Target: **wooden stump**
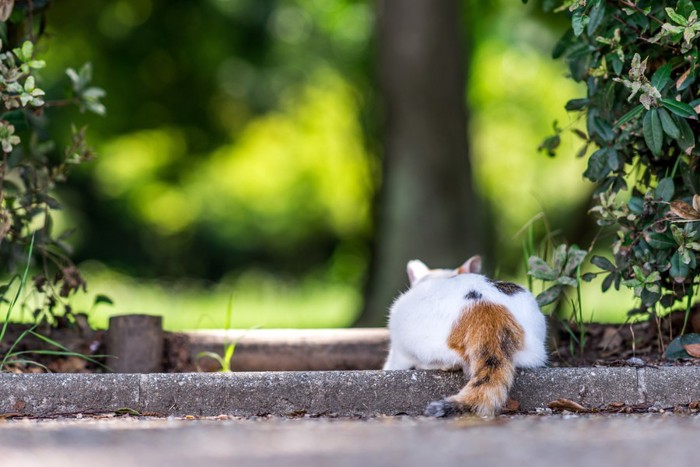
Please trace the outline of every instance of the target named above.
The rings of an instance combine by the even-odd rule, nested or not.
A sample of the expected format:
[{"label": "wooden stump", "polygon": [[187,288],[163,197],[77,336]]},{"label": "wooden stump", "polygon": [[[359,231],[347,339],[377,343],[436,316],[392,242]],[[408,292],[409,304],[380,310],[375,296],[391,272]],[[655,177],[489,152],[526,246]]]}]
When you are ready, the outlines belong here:
[{"label": "wooden stump", "polygon": [[109,328],[106,339],[107,365],[116,373],[153,373],[162,372],[163,346],[164,337],[162,326],[162,317],[146,315],[125,315],[112,317],[109,321]]}]

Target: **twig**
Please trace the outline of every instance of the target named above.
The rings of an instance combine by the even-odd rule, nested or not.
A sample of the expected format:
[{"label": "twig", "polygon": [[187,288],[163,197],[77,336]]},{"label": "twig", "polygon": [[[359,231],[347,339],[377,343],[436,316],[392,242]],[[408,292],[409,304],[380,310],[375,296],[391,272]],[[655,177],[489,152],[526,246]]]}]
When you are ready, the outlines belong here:
[{"label": "twig", "polygon": [[650,18],[663,26],[664,22],[660,20],[653,15],[649,14],[646,13],[635,4],[630,2],[627,0],[618,0],[619,2],[628,7]]}]

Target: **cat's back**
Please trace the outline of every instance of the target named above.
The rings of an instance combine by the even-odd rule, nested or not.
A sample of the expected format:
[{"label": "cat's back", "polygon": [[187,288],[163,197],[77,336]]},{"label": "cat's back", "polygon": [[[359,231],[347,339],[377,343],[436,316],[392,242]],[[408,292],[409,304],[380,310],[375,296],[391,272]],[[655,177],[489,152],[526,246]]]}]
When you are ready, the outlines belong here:
[{"label": "cat's back", "polygon": [[462,316],[469,303],[474,301],[475,295],[468,292],[483,287],[486,278],[475,274],[446,277],[429,278],[418,283],[397,298],[391,308],[389,319],[389,327],[392,335],[401,333],[399,337],[415,339],[419,339],[424,342],[433,337],[445,342],[454,325]]}]

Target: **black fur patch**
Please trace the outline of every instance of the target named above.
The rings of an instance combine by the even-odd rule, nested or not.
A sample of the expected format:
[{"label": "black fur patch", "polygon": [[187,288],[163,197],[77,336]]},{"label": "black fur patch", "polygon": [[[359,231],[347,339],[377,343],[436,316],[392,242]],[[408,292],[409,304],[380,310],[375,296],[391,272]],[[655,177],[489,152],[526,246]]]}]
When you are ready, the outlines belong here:
[{"label": "black fur patch", "polygon": [[479,300],[482,298],[482,294],[475,290],[472,290],[468,292],[465,297],[468,300]]},{"label": "black fur patch", "polygon": [[485,361],[485,365],[489,368],[493,370],[499,368],[501,365],[501,360],[494,356],[490,356],[492,357],[488,357]]},{"label": "black fur patch", "polygon": [[494,281],[491,279],[487,280],[492,284],[502,293],[511,296],[519,293],[525,291],[522,287],[517,284],[511,282],[499,281]]},{"label": "black fur patch", "polygon": [[502,329],[499,336],[500,344],[501,349],[505,357],[510,359],[517,352],[518,348],[516,343],[516,339],[512,331],[508,329]]},{"label": "black fur patch", "polygon": [[487,375],[475,381],[471,384],[471,387],[474,388],[484,385],[490,382],[490,377],[491,376]]}]

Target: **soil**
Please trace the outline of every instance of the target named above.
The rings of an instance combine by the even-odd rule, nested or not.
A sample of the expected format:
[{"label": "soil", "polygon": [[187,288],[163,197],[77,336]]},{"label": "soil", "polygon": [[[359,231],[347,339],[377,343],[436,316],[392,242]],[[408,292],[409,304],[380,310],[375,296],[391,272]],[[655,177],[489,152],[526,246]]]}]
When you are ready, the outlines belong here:
[{"label": "soil", "polygon": [[685,325],[686,333],[700,333],[700,306],[692,309],[686,323],[686,312],[675,312],[663,318],[653,318],[648,321],[634,324],[613,325],[609,324],[586,324],[580,327],[573,324],[568,328],[558,321],[550,323],[550,339],[549,348],[554,350],[550,353],[550,365],[554,367],[589,366],[637,366],[650,365],[659,366],[682,365],[700,365],[700,359],[694,358],[675,360],[664,359],[664,351],[671,341],[680,334]]},{"label": "soil", "polygon": [[[686,318],[684,312],[677,312],[661,319],[652,319],[646,322],[620,325],[600,324],[587,324],[579,328],[575,325],[567,326],[553,319],[550,323],[550,366],[556,367],[589,366],[641,366],[700,365],[700,357],[670,361],[663,358],[664,350],[674,337],[678,336],[683,328]],[[86,320],[79,317],[71,322],[59,322],[57,327],[43,327],[36,330],[44,338],[33,335],[26,336],[13,348],[11,352],[26,352],[12,360],[23,360],[6,365],[5,369],[16,373],[41,372],[94,373],[104,371],[105,331],[91,329]],[[187,335],[166,332],[163,359],[163,372],[187,372],[196,371],[190,355]],[[0,346],[0,357],[4,356],[27,329],[26,325],[10,324]],[[86,355],[97,362],[88,361],[76,355],[60,355],[40,353],[57,349],[46,338],[59,343],[77,354]],[[700,333],[700,307],[693,309],[686,325],[686,332]]]},{"label": "soil", "polygon": [[[106,331],[91,329],[86,320],[78,319],[71,322],[59,322],[56,327],[45,326],[36,329],[38,335],[26,335],[12,348],[14,342],[29,329],[27,325],[9,324],[5,335],[0,344],[0,360],[11,349],[13,353],[26,352],[11,360],[23,360],[19,362],[8,364],[5,369],[15,373],[39,373],[46,372],[71,373],[96,373],[105,372],[104,359],[106,352]],[[163,371],[168,373],[197,371],[190,358],[187,337],[183,334],[165,332],[163,360]],[[58,343],[76,354],[89,357],[90,361],[78,355],[60,355],[41,353],[54,351],[58,348],[45,338]]]}]

